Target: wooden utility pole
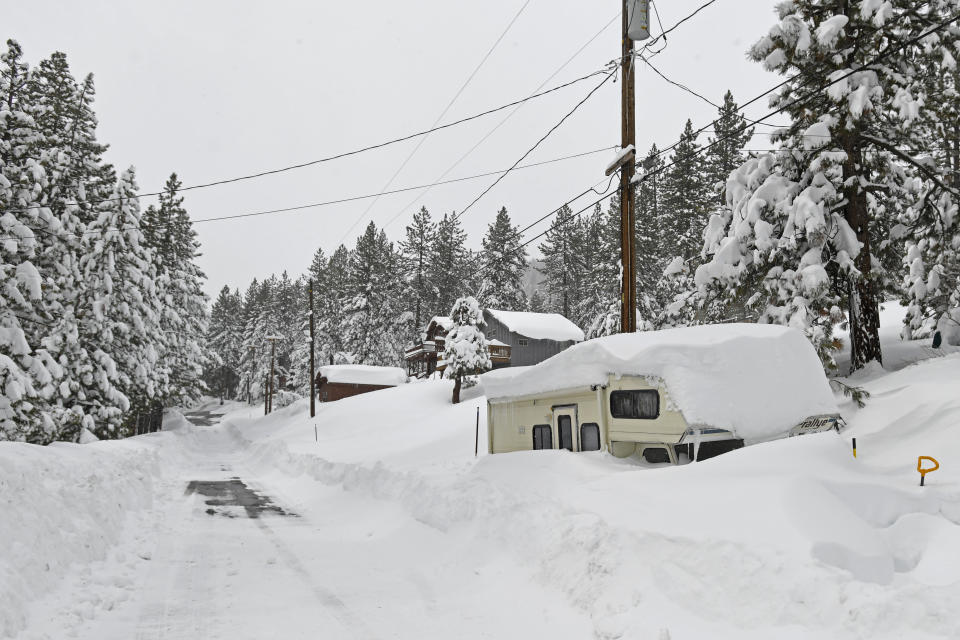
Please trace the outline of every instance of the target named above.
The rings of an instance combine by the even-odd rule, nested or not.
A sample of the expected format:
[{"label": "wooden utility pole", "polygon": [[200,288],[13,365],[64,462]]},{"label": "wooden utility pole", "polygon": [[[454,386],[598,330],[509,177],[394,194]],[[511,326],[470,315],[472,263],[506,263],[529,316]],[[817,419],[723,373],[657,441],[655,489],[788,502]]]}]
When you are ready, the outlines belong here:
[{"label": "wooden utility pole", "polygon": [[[621,333],[631,333],[636,331],[636,271],[634,190],[632,183],[635,169],[634,161],[623,164],[620,175],[621,243]],[[635,90],[633,48],[633,42],[628,35],[629,23],[628,0],[622,0],[622,99],[621,103],[622,121],[622,149],[635,146]]]},{"label": "wooden utility pole", "polygon": [[272,413],[272,403],[274,391],[274,381],[275,369],[274,365],[275,361],[275,344],[276,338],[274,337],[269,338],[271,345],[271,364],[270,368],[269,391],[268,413]]},{"label": "wooden utility pole", "polygon": [[309,281],[309,299],[310,339],[310,414],[311,418],[315,417],[315,398],[316,394],[315,385],[315,332],[314,309],[313,282],[312,277]]},{"label": "wooden utility pole", "polygon": [[265,380],[264,393],[264,415],[269,415],[269,391],[270,381],[268,375]]}]

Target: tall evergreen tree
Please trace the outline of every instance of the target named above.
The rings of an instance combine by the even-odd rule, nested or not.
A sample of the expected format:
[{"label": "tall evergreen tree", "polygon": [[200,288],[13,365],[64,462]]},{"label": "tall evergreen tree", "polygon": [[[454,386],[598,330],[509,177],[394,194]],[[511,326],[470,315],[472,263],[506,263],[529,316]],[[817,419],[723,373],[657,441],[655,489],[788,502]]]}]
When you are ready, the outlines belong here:
[{"label": "tall evergreen tree", "polygon": [[463,230],[456,214],[445,214],[438,223],[431,247],[429,266],[429,280],[434,290],[435,304],[431,314],[443,314],[452,308],[454,302],[468,290],[464,285],[468,278],[468,264],[475,264],[469,260],[469,255],[465,246],[466,234]]},{"label": "tall evergreen tree", "polygon": [[700,253],[702,245],[702,231],[706,224],[711,206],[710,193],[704,157],[697,142],[692,123],[689,119],[672,156],[672,164],[665,172],[662,181],[663,231],[663,248],[667,256],[679,256],[688,259]]},{"label": "tall evergreen tree", "polygon": [[164,344],[161,353],[161,364],[169,373],[169,384],[164,395],[167,404],[185,404],[198,400],[204,391],[203,372],[207,354],[204,348],[207,319],[207,298],[203,291],[203,283],[206,277],[195,262],[199,252],[199,244],[179,191],[181,184],[175,173],[169,177],[159,200],[159,207],[150,211],[147,221],[150,231],[145,239],[154,253],[157,271],[157,282],[161,295],[168,303],[161,318],[161,325]]},{"label": "tall evergreen tree", "polygon": [[725,203],[726,181],[731,172],[743,164],[745,157],[744,149],[753,136],[754,128],[748,128],[746,118],[740,114],[739,107],[735,101],[732,92],[728,90],[724,96],[724,101],[719,110],[719,114],[714,126],[714,135],[708,138],[710,146],[705,153],[705,177],[709,191],[714,196],[713,209]]},{"label": "tall evergreen tree", "polygon": [[539,247],[543,258],[544,287],[547,295],[547,308],[551,311],[559,313],[570,319],[575,317],[576,306],[583,292],[583,283],[586,276],[585,256],[580,250],[584,244],[579,237],[585,228],[573,216],[573,211],[565,204],[557,214]]},{"label": "tall evergreen tree", "polygon": [[344,340],[346,349],[355,364],[396,365],[401,361],[406,324],[409,320],[409,314],[403,313],[400,301],[402,285],[398,267],[399,257],[383,230],[378,230],[372,221],[358,240],[350,260],[350,299],[345,310]]},{"label": "tall evergreen tree", "polygon": [[426,207],[422,207],[414,216],[412,223],[406,227],[406,237],[399,245],[407,291],[404,297],[413,312],[413,337],[422,330],[428,318],[434,314],[436,293],[430,282],[430,255],[436,233],[436,228]]},{"label": "tall evergreen tree", "polygon": [[[919,116],[925,108],[924,74],[931,68],[955,68],[954,53],[960,33],[941,29],[936,38],[900,48],[925,29],[941,22],[955,11],[955,2],[932,1],[921,11],[905,0],[881,3],[838,0],[797,0],[777,6],[778,24],[750,50],[750,56],[768,69],[789,77],[771,102],[783,107],[791,122],[773,139],[781,150],[747,160],[727,182],[726,209],[710,221],[705,249],[713,258],[696,272],[701,300],[739,292],[745,281],[763,283],[749,300],[762,320],[804,328],[829,367],[833,365],[833,326],[844,319],[841,305],[845,305],[852,343],[851,370],[881,359],[878,306],[881,275],[877,273],[874,239],[878,228],[888,226],[891,217],[902,211],[923,210],[936,217],[938,187],[926,165],[907,150],[929,147]],[[826,78],[842,79],[818,93],[810,90]],[[915,188],[929,179],[934,189]],[[878,50],[888,52],[884,58],[876,60]]]},{"label": "tall evergreen tree", "polygon": [[513,311],[524,311],[528,305],[523,287],[523,279],[527,266],[527,253],[525,248],[521,247],[521,240],[518,228],[512,225],[506,208],[502,207],[498,213],[494,222],[489,225],[482,242],[482,275],[478,298],[482,307]]}]

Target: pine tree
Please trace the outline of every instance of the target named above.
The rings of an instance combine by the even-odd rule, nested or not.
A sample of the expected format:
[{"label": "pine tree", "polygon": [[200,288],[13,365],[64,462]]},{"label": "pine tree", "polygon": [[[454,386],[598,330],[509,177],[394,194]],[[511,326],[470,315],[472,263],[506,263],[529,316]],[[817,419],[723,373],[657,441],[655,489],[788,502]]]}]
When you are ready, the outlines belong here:
[{"label": "pine tree", "polygon": [[[748,301],[762,321],[786,324],[804,329],[829,367],[833,365],[833,326],[844,319],[840,306],[845,304],[852,342],[851,370],[881,359],[878,301],[881,280],[874,254],[874,237],[896,216],[914,209],[933,211],[937,204],[936,190],[922,188],[926,165],[904,149],[922,149],[930,145],[918,118],[925,106],[923,70],[942,65],[953,69],[958,33],[942,30],[937,38],[900,50],[900,44],[949,16],[955,9],[953,2],[933,1],[921,13],[905,0],[888,3],[852,3],[840,0],[797,0],[778,6],[779,23],[751,49],[750,56],[770,70],[790,77],[772,101],[774,107],[782,105],[791,123],[772,140],[781,150],[747,160],[727,182],[726,209],[712,218],[706,234],[706,250],[713,258],[695,273],[701,304],[732,294],[744,295],[744,287],[757,287]],[[821,93],[809,90],[826,79],[844,77]],[[876,61],[877,51],[888,51],[886,57]]]},{"label": "pine tree", "polygon": [[406,325],[409,321],[409,314],[403,313],[399,297],[402,287],[398,266],[399,258],[383,230],[378,230],[372,221],[358,240],[350,260],[350,299],[345,310],[344,336],[345,350],[350,354],[352,362],[359,364],[386,365],[397,365],[401,361]]},{"label": "pine tree", "polygon": [[663,248],[666,256],[680,256],[687,259],[699,254],[702,244],[702,231],[706,224],[711,205],[705,162],[689,119],[672,156],[672,164],[666,171],[661,182],[663,214]]},{"label": "pine tree", "polygon": [[518,227],[512,226],[506,207],[502,207],[493,223],[489,225],[487,232],[482,242],[482,277],[478,299],[483,307],[512,311],[524,311],[527,306],[526,294],[523,289],[523,278],[527,265],[527,251],[521,245]]},{"label": "pine tree", "polygon": [[435,291],[429,280],[430,272],[430,253],[437,230],[425,206],[414,217],[412,223],[406,227],[406,237],[399,245],[406,285],[405,299],[413,312],[413,337],[422,329],[435,307]]},{"label": "pine tree", "polygon": [[539,247],[543,258],[544,287],[547,295],[547,308],[568,318],[574,318],[576,304],[580,300],[584,289],[583,284],[586,273],[585,257],[579,249],[585,244],[578,240],[583,228],[573,214],[569,206],[564,205],[557,214]]},{"label": "pine tree", "polygon": [[620,328],[621,288],[621,222],[619,197],[614,194],[605,213],[598,204],[589,221],[590,229],[589,234],[596,249],[588,266],[590,295],[586,300],[585,309],[581,317],[581,326],[585,326],[587,337],[592,338],[618,333]]},{"label": "pine tree", "polygon": [[476,299],[470,296],[456,300],[451,310],[450,315],[454,326],[448,331],[445,341],[444,359],[445,363],[444,377],[455,380],[452,399],[453,404],[459,404],[462,384],[465,377],[481,373],[492,368],[486,337],[481,328],[485,325],[482,311]]},{"label": "pine tree", "polygon": [[178,192],[181,184],[175,173],[168,178],[159,200],[159,207],[148,211],[147,223],[151,230],[144,239],[154,253],[157,272],[157,284],[162,298],[167,301],[161,320],[163,343],[161,351],[161,367],[168,371],[169,383],[163,396],[167,405],[184,405],[198,400],[204,391],[203,374],[207,354],[204,348],[207,320],[207,298],[203,291],[203,283],[206,277],[196,264],[196,259],[199,255],[199,245],[187,212],[183,206],[183,199]]},{"label": "pine tree", "polygon": [[705,153],[705,180],[710,193],[714,194],[714,201],[711,208],[722,206],[725,202],[726,181],[731,172],[743,164],[745,158],[744,149],[753,136],[755,129],[747,127],[747,119],[739,113],[739,107],[735,101],[732,92],[728,90],[724,96],[724,101],[719,110],[719,114],[714,126],[714,135],[708,138],[710,146]]},{"label": "pine tree", "polygon": [[237,397],[243,359],[242,336],[242,298],[239,291],[232,292],[224,285],[212,307],[207,337],[207,346],[216,361],[210,364],[206,378],[206,382],[209,389],[222,397],[232,399]]},{"label": "pine tree", "polygon": [[466,236],[455,214],[445,214],[438,223],[436,234],[431,245],[429,265],[429,281],[433,285],[435,305],[429,315],[439,315],[449,310],[455,301],[468,291],[464,284],[469,278],[467,265],[479,263],[470,261],[468,253],[465,247]]},{"label": "pine tree", "polygon": [[638,317],[646,326],[660,313],[665,301],[663,271],[670,257],[665,248],[667,241],[664,227],[665,221],[662,203],[661,182],[665,164],[662,153],[654,144],[643,160],[644,176],[637,189],[636,198],[636,261]]},{"label": "pine tree", "polygon": [[52,225],[49,211],[38,206],[38,200],[45,178],[43,169],[29,153],[39,135],[29,114],[30,108],[24,97],[28,68],[22,61],[22,51],[15,41],[7,40],[7,51],[0,56],[0,216],[3,220],[3,240],[0,244],[0,381],[0,439],[27,440],[34,442],[49,442],[56,430],[46,406],[53,392],[52,383],[62,372],[45,350],[35,351],[22,324],[42,324],[41,274],[33,263],[39,247],[35,231]]}]

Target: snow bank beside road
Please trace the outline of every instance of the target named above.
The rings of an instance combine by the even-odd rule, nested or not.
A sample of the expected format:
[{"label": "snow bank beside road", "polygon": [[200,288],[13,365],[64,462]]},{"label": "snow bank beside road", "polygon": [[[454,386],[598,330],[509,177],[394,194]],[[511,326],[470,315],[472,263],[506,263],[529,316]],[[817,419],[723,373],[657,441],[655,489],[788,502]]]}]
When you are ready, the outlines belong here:
[{"label": "snow bank beside road", "polygon": [[73,564],[84,564],[104,559],[122,534],[127,515],[132,511],[150,507],[152,500],[154,479],[159,473],[156,450],[128,441],[95,443],[84,445],[58,443],[45,447],[16,443],[0,443],[0,605],[0,637],[11,637],[25,626],[25,608],[29,602],[57,585]]},{"label": "snow bank beside road", "polygon": [[[915,478],[889,474],[886,469],[852,457],[845,437],[831,432],[748,447],[700,464],[649,469],[602,454],[543,451],[472,457],[474,426],[478,407],[484,439],[483,397],[457,406],[449,405],[449,381],[419,383],[323,406],[316,417],[317,440],[304,403],[257,421],[230,426],[246,439],[252,467],[284,486],[294,504],[308,504],[316,492],[310,480],[381,501],[385,515],[399,509],[444,536],[438,554],[450,549],[467,550],[480,575],[503,563],[522,568],[536,583],[535,593],[556,599],[543,615],[574,611],[591,623],[598,638],[656,638],[663,628],[676,640],[700,638],[960,638],[960,622],[946,613],[960,608],[960,592],[950,556],[960,534],[960,513],[951,512],[955,490],[915,487]],[[449,583],[441,567],[420,566],[435,593],[458,592],[464,585]],[[393,516],[385,516],[377,531],[399,546],[416,545],[416,540],[394,538]],[[875,445],[894,458],[908,460],[891,431],[890,441]],[[891,409],[882,393],[872,401],[880,412]],[[531,597],[531,591],[503,582],[519,598]],[[947,415],[928,434],[947,432]],[[904,395],[893,400],[906,408],[913,399]],[[941,369],[930,373],[931,378],[952,375]],[[947,412],[960,418],[960,406]]]}]

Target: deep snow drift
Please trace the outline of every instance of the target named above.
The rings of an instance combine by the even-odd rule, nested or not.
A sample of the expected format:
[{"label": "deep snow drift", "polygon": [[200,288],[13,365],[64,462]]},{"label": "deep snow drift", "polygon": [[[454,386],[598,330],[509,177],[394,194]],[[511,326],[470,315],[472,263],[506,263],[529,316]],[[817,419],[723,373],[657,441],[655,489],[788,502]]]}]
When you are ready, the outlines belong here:
[{"label": "deep snow drift", "polygon": [[[263,418],[256,407],[234,411],[218,426],[155,434],[121,442],[44,448],[0,444],[0,478],[3,500],[0,598],[6,635],[19,638],[314,638],[489,638],[532,637],[627,639],[960,638],[960,442],[955,433],[960,420],[960,354],[926,361],[891,374],[875,371],[856,380],[873,394],[865,409],[842,405],[850,430],[769,442],[682,467],[651,466],[598,453],[522,452],[473,458],[477,419],[484,442],[485,400],[477,387],[462,405],[450,406],[450,381],[419,382],[318,406],[312,421],[304,401]],[[296,517],[231,518],[206,514],[200,497],[183,495],[188,480],[234,477],[263,492]],[[933,455],[942,465],[921,489],[915,469],[917,455]],[[858,459],[850,454],[850,438],[858,437]]]}]

